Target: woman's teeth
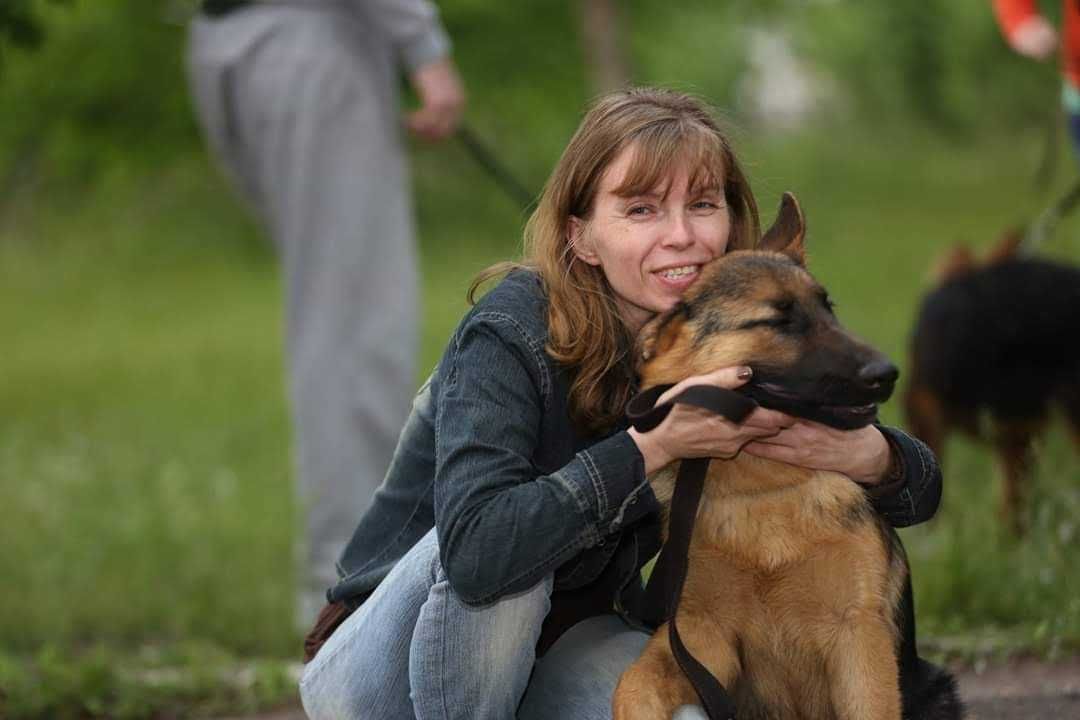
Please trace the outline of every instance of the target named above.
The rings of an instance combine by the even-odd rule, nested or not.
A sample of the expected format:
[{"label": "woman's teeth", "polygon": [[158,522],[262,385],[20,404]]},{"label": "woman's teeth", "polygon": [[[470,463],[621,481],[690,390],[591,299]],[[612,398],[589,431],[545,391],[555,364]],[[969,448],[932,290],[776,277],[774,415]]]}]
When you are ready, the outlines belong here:
[{"label": "woman's teeth", "polygon": [[658,272],[658,274],[663,277],[668,279],[672,279],[696,273],[698,269],[698,265],[689,265],[685,266],[666,269]]}]

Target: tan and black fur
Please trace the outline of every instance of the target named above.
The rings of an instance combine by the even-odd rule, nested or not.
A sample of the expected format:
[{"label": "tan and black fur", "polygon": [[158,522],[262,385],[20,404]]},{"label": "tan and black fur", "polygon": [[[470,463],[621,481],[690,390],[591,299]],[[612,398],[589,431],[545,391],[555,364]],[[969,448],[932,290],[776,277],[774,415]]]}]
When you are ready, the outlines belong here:
[{"label": "tan and black fur", "polygon": [[[845,477],[743,455],[711,462],[689,552],[689,570],[678,611],[679,631],[688,649],[732,693],[740,720],[882,720],[959,718],[961,713],[952,678],[915,656],[908,564],[896,534],[872,509],[862,488]],[[777,221],[756,251],[733,251],[709,264],[678,306],[654,320],[642,332],[639,349],[643,387],[669,383],[726,366],[750,365],[755,374],[746,391],[760,404],[843,428],[864,426],[875,418],[876,404],[890,396],[897,375],[895,367],[876,351],[852,337],[837,323],[824,290],[805,269],[803,218],[793,197],[785,195]],[[613,698],[615,720],[670,718],[675,707],[700,702],[672,656],[665,624],[651,639],[641,657],[624,672]],[[669,505],[678,463],[649,478],[664,508]]]},{"label": "tan and black fur", "polygon": [[1058,406],[1070,426],[1075,446],[1080,449],[1080,267],[1019,255],[1020,233],[1008,233],[984,258],[978,259],[964,246],[955,247],[940,265],[937,285],[923,298],[911,339],[910,378],[903,398],[908,428],[928,444],[943,461],[947,436],[956,429],[993,444],[1002,467],[1003,484],[998,512],[1007,528],[1017,536],[1026,530],[1035,440],[1046,428],[1054,405]]}]

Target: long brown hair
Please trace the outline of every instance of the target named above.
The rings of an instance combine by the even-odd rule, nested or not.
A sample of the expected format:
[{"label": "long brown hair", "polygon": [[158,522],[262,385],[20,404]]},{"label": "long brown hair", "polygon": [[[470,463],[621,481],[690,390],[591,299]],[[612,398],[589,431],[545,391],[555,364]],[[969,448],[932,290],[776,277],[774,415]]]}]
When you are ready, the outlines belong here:
[{"label": "long brown hair", "polygon": [[592,104],[548,180],[525,230],[524,260],[519,263],[499,263],[479,273],[468,291],[471,303],[481,283],[515,268],[527,268],[539,274],[549,298],[547,352],[558,362],[576,369],[569,397],[571,419],[583,429],[601,431],[610,427],[622,414],[636,381],[629,353],[634,340],[618,313],[615,297],[602,268],[577,261],[567,237],[571,215],[588,221],[603,173],[624,148],[635,146],[634,159],[617,193],[630,194],[650,190],[668,176],[677,163],[686,163],[691,172],[691,185],[722,186],[731,221],[728,249],[752,248],[760,236],[757,205],[728,140],[706,103],[691,95],[667,89],[642,87],[606,94]]}]

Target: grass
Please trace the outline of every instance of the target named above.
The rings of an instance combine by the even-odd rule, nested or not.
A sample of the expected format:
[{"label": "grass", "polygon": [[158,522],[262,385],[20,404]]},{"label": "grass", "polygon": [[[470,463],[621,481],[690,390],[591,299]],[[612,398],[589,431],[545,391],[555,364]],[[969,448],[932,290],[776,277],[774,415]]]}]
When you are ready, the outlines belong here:
[{"label": "grass", "polygon": [[[87,199],[35,191],[9,200],[0,219],[0,483],[6,511],[0,530],[0,648],[0,708],[12,715],[41,716],[64,712],[139,717],[201,707],[257,708],[289,698],[280,663],[297,655],[298,638],[291,626],[294,509],[282,364],[279,277],[273,256],[203,159],[191,156],[152,174],[118,172],[105,178]],[[796,191],[808,216],[811,265],[830,288],[845,323],[902,362],[906,337],[933,258],[958,239],[985,248],[1002,229],[1032,215],[1044,200],[1021,185],[1035,139],[959,146],[914,133],[880,142],[880,138],[803,135],[755,139],[740,145],[767,222],[783,189]],[[986,450],[958,438],[948,447],[945,503],[933,524],[903,532],[913,564],[923,636],[1012,639],[1007,645],[1062,652],[1080,644],[1080,483],[1080,463],[1059,423],[1041,447],[1029,538],[1018,542],[1003,534],[993,512],[1000,481]],[[516,255],[523,218],[454,148],[418,150],[417,177],[424,280],[423,372],[431,369],[465,305],[463,294],[471,275],[491,261]],[[210,670],[168,692],[140,691],[127,667],[219,668],[241,658],[267,658],[260,680],[242,693],[221,691]],[[1063,228],[1048,253],[1080,260],[1077,220]],[[894,402],[884,417],[900,423]],[[98,704],[71,711],[87,697]]]}]

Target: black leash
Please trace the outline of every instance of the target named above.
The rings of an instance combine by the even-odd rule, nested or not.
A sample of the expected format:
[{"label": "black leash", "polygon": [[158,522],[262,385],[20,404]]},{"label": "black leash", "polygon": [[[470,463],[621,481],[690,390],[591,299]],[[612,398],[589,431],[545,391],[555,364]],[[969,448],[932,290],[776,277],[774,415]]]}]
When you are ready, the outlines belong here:
[{"label": "black leash", "polygon": [[523,210],[528,210],[535,202],[534,196],[497,158],[469,126],[462,124],[457,131],[457,137],[473,159],[511,199],[521,206]]},{"label": "black leash", "polygon": [[[681,461],[670,509],[668,539],[661,551],[645,590],[643,619],[655,625],[668,621],[669,641],[676,661],[693,686],[710,720],[735,720],[735,706],[727,690],[685,647],[678,630],[676,620],[679,601],[688,569],[688,552],[710,458],[701,458]],[[657,399],[673,385],[664,385],[651,388],[634,397],[627,407],[627,417],[638,432],[647,432],[660,424],[677,402],[707,409],[734,422],[740,422],[758,406],[753,400],[736,392],[712,386],[692,386],[662,405],[653,406]]]},{"label": "black leash", "polygon": [[1055,230],[1058,224],[1080,204],[1080,179],[1077,179],[1057,201],[1041,213],[1026,231],[1019,248],[1019,255],[1031,255]]}]

